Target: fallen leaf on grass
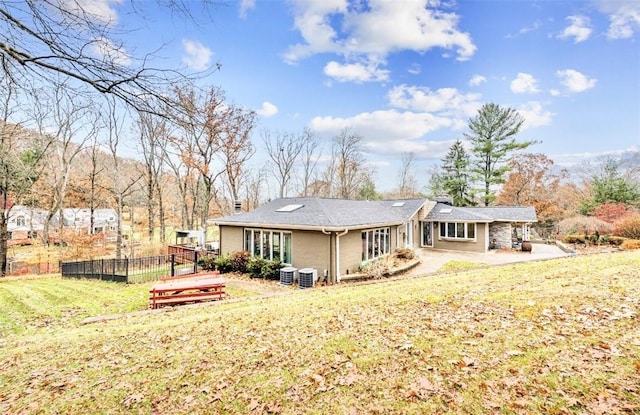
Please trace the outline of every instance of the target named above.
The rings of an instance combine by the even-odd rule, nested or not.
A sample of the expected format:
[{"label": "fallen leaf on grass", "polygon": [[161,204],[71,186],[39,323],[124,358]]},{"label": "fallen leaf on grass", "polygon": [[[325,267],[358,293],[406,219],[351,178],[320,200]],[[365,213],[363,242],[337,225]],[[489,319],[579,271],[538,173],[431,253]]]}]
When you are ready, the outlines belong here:
[{"label": "fallen leaf on grass", "polygon": [[123,400],[123,404],[128,408],[130,408],[135,404],[140,402],[144,400],[144,395],[140,393],[136,394],[133,394],[128,396]]}]

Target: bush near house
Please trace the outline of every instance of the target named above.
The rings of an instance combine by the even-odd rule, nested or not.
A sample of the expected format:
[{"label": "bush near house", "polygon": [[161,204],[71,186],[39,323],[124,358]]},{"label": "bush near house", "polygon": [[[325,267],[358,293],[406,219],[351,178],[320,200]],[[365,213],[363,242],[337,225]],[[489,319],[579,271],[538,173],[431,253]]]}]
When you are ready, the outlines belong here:
[{"label": "bush near house", "polygon": [[249,258],[246,268],[247,268],[247,271],[252,278],[262,278],[270,280],[278,280],[280,277],[280,270],[282,267],[281,261],[274,261],[268,260],[255,256],[254,256]]},{"label": "bush near house", "polygon": [[586,245],[590,244],[597,245],[605,245],[620,246],[627,238],[611,235],[601,235],[596,232],[592,235],[586,234],[575,234],[567,235],[562,238],[562,242],[569,244],[582,244]]}]

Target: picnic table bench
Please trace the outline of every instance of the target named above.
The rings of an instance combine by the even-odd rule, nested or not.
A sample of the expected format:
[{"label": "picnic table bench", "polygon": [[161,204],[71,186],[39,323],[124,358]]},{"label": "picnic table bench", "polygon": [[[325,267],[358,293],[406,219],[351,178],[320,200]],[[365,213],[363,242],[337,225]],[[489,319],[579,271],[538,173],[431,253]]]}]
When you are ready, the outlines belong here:
[{"label": "picnic table bench", "polygon": [[211,277],[199,279],[170,282],[156,284],[150,288],[150,294],[149,305],[153,310],[166,305],[168,306],[225,299],[225,279],[219,277],[213,278]]}]

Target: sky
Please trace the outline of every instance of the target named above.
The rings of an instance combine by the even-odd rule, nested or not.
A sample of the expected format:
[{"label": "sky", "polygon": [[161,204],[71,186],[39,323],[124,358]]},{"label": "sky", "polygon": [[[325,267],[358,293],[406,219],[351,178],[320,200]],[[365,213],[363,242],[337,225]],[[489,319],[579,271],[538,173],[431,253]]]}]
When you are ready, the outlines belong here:
[{"label": "sky", "polygon": [[103,0],[97,3],[115,22],[140,27],[123,38],[127,52],[155,51],[154,55],[191,71],[204,71],[218,64],[222,65],[199,82],[221,87],[230,101],[258,112],[260,121],[253,134],[260,162],[262,132],[297,133],[308,127],[319,135],[328,153],[330,139],[346,128],[362,137],[366,159],[374,168],[377,191],[392,190],[396,186],[402,153],[415,152],[414,174],[421,185],[427,185],[429,167],[438,164],[455,140],[464,138],[468,123],[482,105],[490,102],[515,109],[526,119],[518,139],[539,141],[526,151],[545,154],[560,166],[567,166],[603,155],[616,155],[626,151],[640,151],[640,1],[500,1],[326,0],[320,1],[248,0],[217,3],[205,14],[193,9],[195,21],[187,21],[143,1],[146,20],[141,24],[128,1]]}]

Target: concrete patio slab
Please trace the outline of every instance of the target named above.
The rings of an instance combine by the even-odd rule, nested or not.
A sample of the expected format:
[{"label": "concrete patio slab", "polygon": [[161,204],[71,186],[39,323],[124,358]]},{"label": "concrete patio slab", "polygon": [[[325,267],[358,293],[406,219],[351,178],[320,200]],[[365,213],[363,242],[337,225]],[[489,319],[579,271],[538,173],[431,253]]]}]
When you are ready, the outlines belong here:
[{"label": "concrete patio slab", "polygon": [[487,265],[497,265],[538,260],[558,258],[570,256],[555,245],[541,244],[533,244],[532,252],[493,250],[486,253],[477,253],[453,251],[436,250],[427,248],[422,248],[416,249],[416,253],[421,257],[421,263],[404,275],[418,275],[435,273],[445,264],[451,261],[461,261],[486,264]]}]

